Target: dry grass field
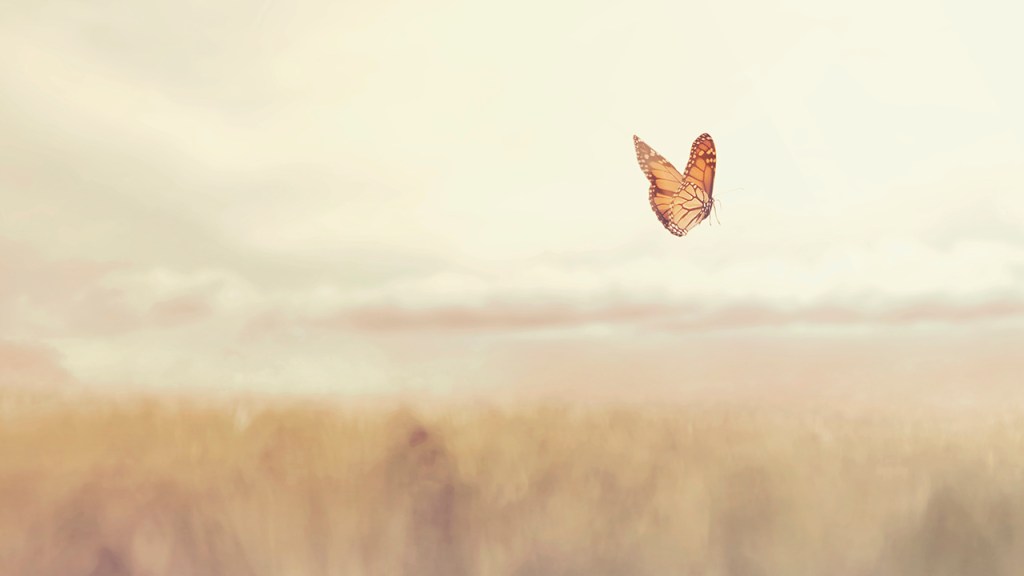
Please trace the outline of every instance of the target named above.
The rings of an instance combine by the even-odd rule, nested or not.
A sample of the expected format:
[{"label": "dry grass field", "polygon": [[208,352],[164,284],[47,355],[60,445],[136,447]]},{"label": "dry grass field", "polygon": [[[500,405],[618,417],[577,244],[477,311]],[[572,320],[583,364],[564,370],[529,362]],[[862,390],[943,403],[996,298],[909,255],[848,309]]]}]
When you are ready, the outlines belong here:
[{"label": "dry grass field", "polygon": [[356,408],[327,404],[154,401],[87,402],[71,405],[9,399],[0,413],[0,574],[43,576],[76,576],[565,575],[1010,575],[1024,567],[1024,415],[1008,413],[803,410],[696,404],[654,408],[541,406],[413,409]]}]

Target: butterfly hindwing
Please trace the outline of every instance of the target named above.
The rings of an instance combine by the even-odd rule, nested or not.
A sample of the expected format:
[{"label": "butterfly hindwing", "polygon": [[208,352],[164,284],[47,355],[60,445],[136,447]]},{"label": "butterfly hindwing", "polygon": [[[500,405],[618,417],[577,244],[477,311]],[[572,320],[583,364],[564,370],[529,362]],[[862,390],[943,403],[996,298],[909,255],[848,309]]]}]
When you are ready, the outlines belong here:
[{"label": "butterfly hindwing", "polygon": [[673,194],[663,193],[660,189],[651,195],[651,205],[664,227],[677,236],[683,236],[706,217],[704,207],[707,201],[707,197],[697,185],[690,182],[682,183],[678,191]]},{"label": "butterfly hindwing", "polygon": [[705,180],[711,185],[714,175],[714,146],[709,135],[703,134],[694,144],[686,170],[681,173],[667,160],[634,135],[634,142],[638,163],[650,182],[649,199],[651,207],[665,228],[674,235],[683,236],[706,217],[710,211],[711,197],[709,188],[705,188]]}]

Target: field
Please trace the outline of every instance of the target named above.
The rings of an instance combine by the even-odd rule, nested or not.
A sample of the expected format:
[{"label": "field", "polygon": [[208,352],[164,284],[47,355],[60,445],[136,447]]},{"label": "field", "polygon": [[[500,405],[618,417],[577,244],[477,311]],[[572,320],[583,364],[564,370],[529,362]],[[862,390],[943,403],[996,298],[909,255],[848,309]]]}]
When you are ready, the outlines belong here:
[{"label": "field", "polygon": [[987,410],[931,411],[755,408],[751,405],[693,404],[652,407],[542,405],[408,408],[356,407],[327,403],[156,400],[84,401],[76,405],[9,398],[0,414],[0,573],[43,576],[334,575],[872,575],[1017,574],[1024,561],[1024,415]]}]

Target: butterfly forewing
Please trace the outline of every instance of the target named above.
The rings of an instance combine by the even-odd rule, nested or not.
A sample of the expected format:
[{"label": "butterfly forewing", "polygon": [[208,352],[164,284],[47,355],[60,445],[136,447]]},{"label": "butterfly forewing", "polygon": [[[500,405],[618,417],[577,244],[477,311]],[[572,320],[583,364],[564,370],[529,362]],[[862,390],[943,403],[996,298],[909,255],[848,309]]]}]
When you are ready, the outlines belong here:
[{"label": "butterfly forewing", "polygon": [[634,141],[638,163],[650,182],[649,199],[652,208],[665,228],[677,236],[682,236],[708,216],[711,203],[711,187],[713,183],[715,163],[714,145],[709,135],[703,133],[693,144],[686,169],[682,174],[669,162],[635,135]]},{"label": "butterfly forewing", "polygon": [[716,151],[714,143],[709,134],[705,133],[699,136],[692,145],[690,157],[684,172],[686,180],[693,182],[701,186],[710,198],[713,193],[713,186],[716,164]]}]

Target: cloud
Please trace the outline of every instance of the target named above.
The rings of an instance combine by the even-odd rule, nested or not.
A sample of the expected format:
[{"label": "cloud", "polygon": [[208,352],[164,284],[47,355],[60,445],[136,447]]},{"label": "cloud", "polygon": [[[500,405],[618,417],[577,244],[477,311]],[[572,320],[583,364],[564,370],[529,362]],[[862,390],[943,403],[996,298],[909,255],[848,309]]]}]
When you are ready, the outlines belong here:
[{"label": "cloud", "polygon": [[397,331],[523,331],[602,326],[657,328],[688,331],[805,326],[880,326],[930,323],[963,324],[1020,317],[1024,293],[1024,250],[1019,246],[991,241],[960,241],[941,248],[907,240],[878,242],[859,247],[822,245],[815,255],[797,253],[759,254],[737,257],[723,249],[710,256],[699,251],[673,255],[661,253],[615,257],[533,259],[528,262],[500,262],[407,277],[366,290],[324,291],[314,302],[294,298],[289,308],[275,312],[273,325],[293,324],[316,330]]},{"label": "cloud", "polygon": [[197,321],[210,316],[213,311],[213,306],[210,298],[203,294],[192,293],[171,298],[154,303],[150,310],[150,316],[155,323],[162,325],[171,325],[180,323]]},{"label": "cloud", "polygon": [[24,245],[0,242],[0,274],[6,279],[0,286],[0,317],[8,334],[29,335],[35,338],[70,337],[101,337],[136,331],[165,329],[184,324],[226,317],[257,302],[260,297],[249,284],[231,272],[211,269],[177,270],[167,267],[78,258],[54,258]]},{"label": "cloud", "polygon": [[395,307],[358,308],[311,322],[313,326],[326,328],[349,327],[365,331],[398,330],[476,330],[507,331],[567,327],[591,323],[619,323],[656,318],[659,314],[658,308],[653,306],[639,306],[607,307],[595,310],[583,310],[554,306],[498,306],[482,308],[461,307],[448,307],[424,310],[412,310]]},{"label": "cloud", "polygon": [[[767,264],[751,261],[715,261],[691,251],[686,257],[661,255],[566,256],[445,268],[435,272],[410,271],[405,277],[367,286],[332,281],[265,284],[231,268],[188,267],[56,257],[10,242],[0,244],[0,269],[10,281],[0,286],[1,337],[47,344],[63,353],[63,365],[81,381],[135,383],[151,387],[191,386],[366,390],[374,386],[395,387],[428,379],[432,386],[456,386],[446,375],[468,372],[486,381],[489,350],[466,351],[474,338],[497,349],[524,338],[536,338],[559,350],[565,342],[597,335],[625,343],[635,339],[725,335],[756,331],[768,339],[812,329],[883,334],[891,328],[942,326],[963,332],[1024,318],[1024,294],[1012,287],[1019,277],[1019,255],[1010,245],[957,243],[944,250],[909,243],[901,251],[891,246],[865,248],[856,253],[824,250],[815,260],[796,253]],[[892,272],[888,283],[872,276],[881,268]]]},{"label": "cloud", "polygon": [[935,299],[925,301],[907,299],[874,303],[836,303],[826,302],[804,306],[783,307],[753,304],[724,307],[704,311],[680,310],[666,313],[657,325],[665,329],[680,331],[707,331],[750,328],[835,327],[865,327],[878,328],[923,325],[945,325],[963,327],[982,322],[1024,319],[1024,298],[1013,296],[994,296],[994,297],[963,301]]},{"label": "cloud", "polygon": [[75,378],[63,367],[60,353],[52,347],[37,343],[0,339],[0,388],[16,388],[30,390],[44,390],[63,387],[76,382]]},{"label": "cloud", "polygon": [[[1009,247],[994,244],[956,245],[946,252],[910,244],[901,247],[834,253],[811,263],[796,257],[767,264],[750,262],[723,263],[718,269],[700,258],[675,262],[655,257],[628,258],[602,265],[591,262],[549,260],[504,270],[489,268],[421,274],[362,290],[331,283],[275,290],[227,269],[192,269],[47,259],[36,253],[14,250],[9,244],[0,253],[0,266],[14,281],[0,289],[0,314],[24,333],[82,337],[165,330],[196,323],[240,341],[277,340],[282,343],[322,333],[359,333],[449,331],[519,332],[604,327],[690,331],[807,326],[875,326],[932,323],[960,324],[1020,317],[1023,294],[1011,288],[1020,276],[1022,257]],[[876,282],[883,269],[889,282]]]},{"label": "cloud", "polygon": [[640,328],[671,331],[700,332],[753,328],[785,328],[807,326],[841,327],[858,326],[876,327],[927,324],[967,325],[977,322],[1015,320],[1024,317],[1024,299],[1013,297],[997,297],[973,302],[937,301],[925,302],[914,301],[888,302],[880,306],[826,303],[816,305],[783,307],[757,302],[736,305],[698,306],[676,304],[661,306],[655,303],[592,306],[588,308],[567,306],[539,305],[449,306],[421,309],[394,307],[358,307],[322,317],[307,318],[299,321],[307,328],[335,330],[357,330],[371,332],[406,331],[460,331],[509,332],[596,327]]}]

